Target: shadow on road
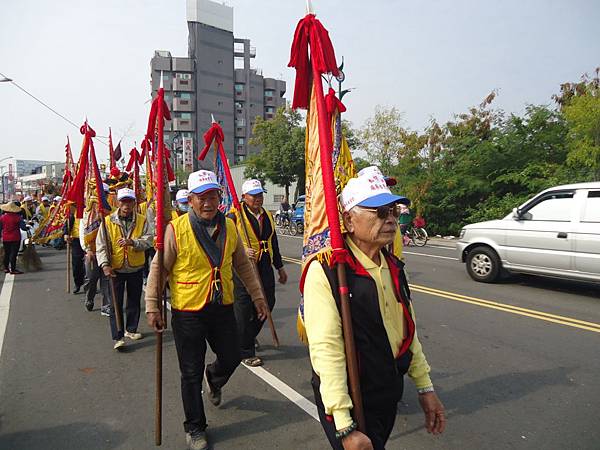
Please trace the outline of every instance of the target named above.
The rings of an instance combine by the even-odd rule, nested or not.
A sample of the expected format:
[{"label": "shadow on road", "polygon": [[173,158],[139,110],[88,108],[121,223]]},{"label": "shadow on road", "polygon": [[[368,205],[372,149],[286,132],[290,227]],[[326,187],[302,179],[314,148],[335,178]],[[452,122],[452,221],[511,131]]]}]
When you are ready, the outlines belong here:
[{"label": "shadow on road", "polygon": [[0,436],[0,448],[16,450],[59,449],[68,450],[66,449],[106,450],[120,447],[126,439],[126,433],[112,428],[108,424],[97,423],[77,422],[71,424],[12,433]]},{"label": "shadow on road", "polygon": [[[447,391],[437,385],[436,390],[445,407],[447,415],[450,421],[453,416],[461,416],[470,415],[482,409],[520,399],[545,387],[550,386],[577,387],[569,379],[569,374],[577,368],[571,367],[558,367],[553,369],[537,370],[520,373],[509,373],[478,380]],[[398,415],[403,416],[416,414],[421,415],[422,411],[416,401],[399,402]],[[389,439],[393,440],[408,435],[425,428],[420,426],[397,434]],[[411,386],[405,382],[405,391]],[[432,373],[432,379],[436,381],[436,375]]]}]

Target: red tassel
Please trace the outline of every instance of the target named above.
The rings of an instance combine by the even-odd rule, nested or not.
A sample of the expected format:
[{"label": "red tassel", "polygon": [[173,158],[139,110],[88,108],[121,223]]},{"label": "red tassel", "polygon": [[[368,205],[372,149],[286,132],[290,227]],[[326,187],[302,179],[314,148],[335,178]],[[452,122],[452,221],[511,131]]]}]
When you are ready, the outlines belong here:
[{"label": "red tassel", "polygon": [[335,92],[332,88],[329,88],[328,94],[325,97],[326,106],[327,110],[328,118],[328,123],[331,123],[334,114],[336,110],[342,113],[346,111],[345,105],[336,97]]},{"label": "red tassel", "polygon": [[310,38],[310,55],[313,67],[321,74],[328,73],[338,76],[339,72],[335,57],[335,53],[328,33],[321,23],[313,14],[309,14],[298,23],[292,45],[290,60],[288,66],[296,68],[296,76],[293,102],[292,107],[294,109],[300,108],[307,109],[309,105],[311,68],[308,51]]},{"label": "red tassel", "polygon": [[224,135],[223,131],[221,127],[218,123],[213,123],[204,135],[205,146],[199,155],[198,160],[204,160],[214,140],[222,142],[224,141]]}]

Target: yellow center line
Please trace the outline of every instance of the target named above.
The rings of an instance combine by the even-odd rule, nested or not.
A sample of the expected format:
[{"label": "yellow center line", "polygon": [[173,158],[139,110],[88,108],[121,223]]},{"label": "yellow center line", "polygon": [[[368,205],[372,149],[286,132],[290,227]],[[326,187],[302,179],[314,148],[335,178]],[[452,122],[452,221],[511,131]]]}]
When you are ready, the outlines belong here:
[{"label": "yellow center line", "polygon": [[[544,312],[492,301],[463,295],[419,285],[410,284],[410,288],[414,291],[446,299],[474,305],[540,320],[572,327],[594,332],[600,333],[600,324]],[[303,263],[300,259],[286,257],[282,257],[283,260],[296,264]]]}]

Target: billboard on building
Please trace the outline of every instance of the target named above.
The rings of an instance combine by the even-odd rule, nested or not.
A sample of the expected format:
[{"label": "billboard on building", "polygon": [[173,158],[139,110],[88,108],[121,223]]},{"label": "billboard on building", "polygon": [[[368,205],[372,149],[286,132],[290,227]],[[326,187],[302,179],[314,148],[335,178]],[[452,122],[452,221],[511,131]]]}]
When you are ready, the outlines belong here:
[{"label": "billboard on building", "polygon": [[193,138],[183,138],[183,166],[185,171],[189,172],[193,172],[193,160],[194,156],[193,147]]}]

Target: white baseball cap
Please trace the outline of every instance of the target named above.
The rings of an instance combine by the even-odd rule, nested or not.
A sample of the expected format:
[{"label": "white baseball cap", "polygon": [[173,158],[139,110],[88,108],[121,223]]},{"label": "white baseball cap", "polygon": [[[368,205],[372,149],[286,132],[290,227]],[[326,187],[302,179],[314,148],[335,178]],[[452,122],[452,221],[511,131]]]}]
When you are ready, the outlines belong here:
[{"label": "white baseball cap", "polygon": [[24,202],[31,201],[33,200],[31,196],[27,195],[23,200]]},{"label": "white baseball cap", "polygon": [[55,201],[59,201],[63,198],[60,196],[55,196],[53,200]]},{"label": "white baseball cap", "polygon": [[46,196],[42,196],[41,200],[44,201],[49,201],[49,198]]},{"label": "white baseball cap", "polygon": [[[379,175],[383,177],[388,187],[397,185],[397,180],[393,177],[383,175],[378,166],[370,166],[360,170],[356,176],[371,175]],[[411,202],[408,198],[400,196],[401,198],[399,202],[406,205],[410,205]]]},{"label": "white baseball cap", "polygon": [[384,177],[376,166],[376,170],[372,169],[354,178],[350,179],[341,193],[340,202],[345,212],[356,206],[368,207],[372,208],[402,201],[404,197],[392,194],[387,185]]},{"label": "white baseball cap", "polygon": [[117,200],[130,199],[136,200],[136,198],[135,191],[129,188],[123,188],[118,190],[117,195]]},{"label": "white baseball cap", "polygon": [[260,181],[256,179],[252,179],[244,182],[242,186],[242,194],[246,194],[255,195],[265,192]]},{"label": "white baseball cap", "polygon": [[102,184],[104,192],[109,192],[109,188],[110,189],[108,184],[104,183]]},{"label": "white baseball cap", "polygon": [[187,189],[181,189],[177,191],[176,196],[176,201],[180,203],[188,203],[188,196],[189,194]]},{"label": "white baseball cap", "polygon": [[189,193],[194,193],[199,194],[209,190],[217,189],[220,190],[222,186],[219,184],[215,173],[207,170],[199,170],[190,174],[188,178],[188,189]]}]

